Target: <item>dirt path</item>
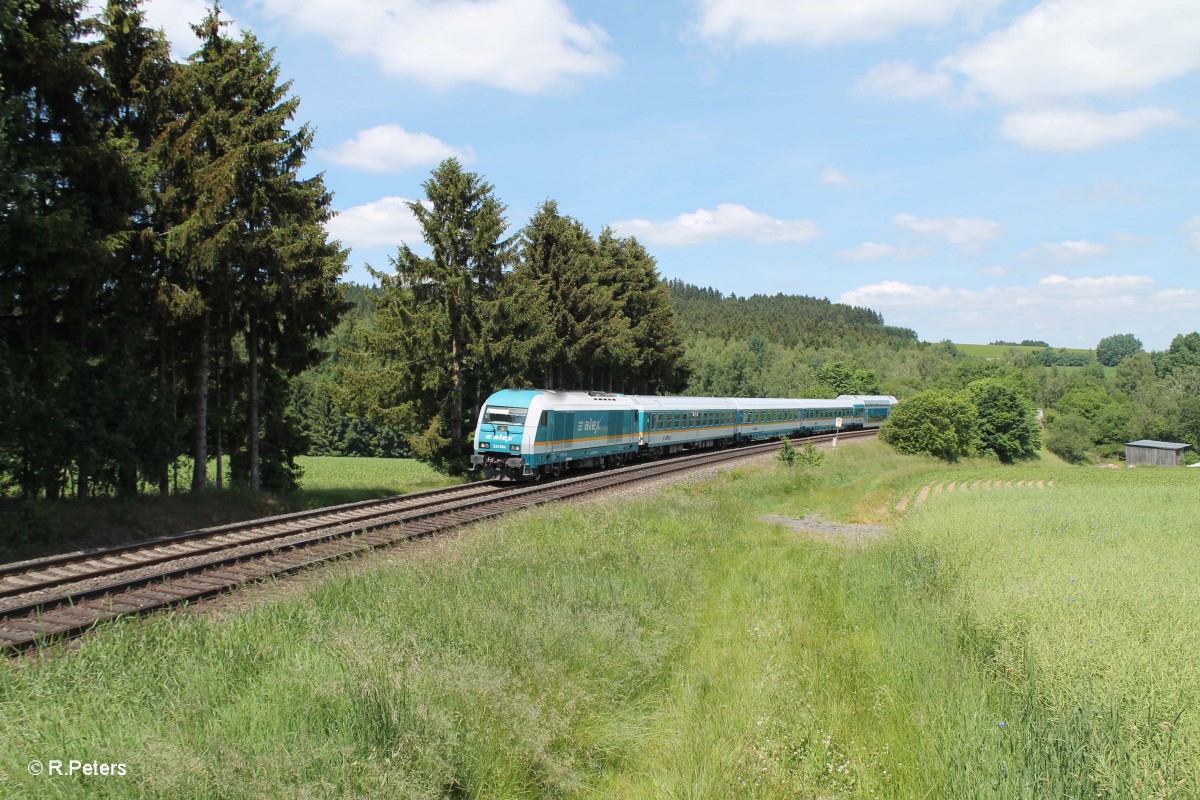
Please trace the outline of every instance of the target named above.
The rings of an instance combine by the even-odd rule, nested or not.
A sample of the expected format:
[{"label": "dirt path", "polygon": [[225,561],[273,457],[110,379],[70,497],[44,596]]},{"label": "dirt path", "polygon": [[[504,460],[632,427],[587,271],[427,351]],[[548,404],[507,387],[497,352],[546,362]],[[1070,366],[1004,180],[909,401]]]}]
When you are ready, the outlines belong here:
[{"label": "dirt path", "polygon": [[811,514],[799,519],[768,514],[759,516],[760,521],[785,526],[811,539],[850,548],[860,548],[865,547],[888,533],[888,528],[878,525],[841,523],[826,521],[816,514]]}]

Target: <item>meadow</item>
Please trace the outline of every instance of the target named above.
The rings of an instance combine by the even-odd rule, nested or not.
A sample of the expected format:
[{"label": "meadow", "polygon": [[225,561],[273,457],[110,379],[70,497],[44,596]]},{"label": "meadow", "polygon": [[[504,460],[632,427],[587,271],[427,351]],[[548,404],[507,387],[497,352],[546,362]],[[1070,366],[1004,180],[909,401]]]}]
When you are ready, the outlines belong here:
[{"label": "meadow", "polygon": [[[991,359],[1003,357],[1011,351],[1016,351],[1023,354],[1042,352],[1045,348],[1038,346],[966,344],[955,343],[955,348],[964,356]],[[1086,348],[1061,348],[1069,353],[1092,354],[1092,350]]]},{"label": "meadow", "polygon": [[[50,797],[778,798],[805,797],[1200,797],[1200,635],[1200,544],[1192,530],[1199,503],[1194,470],[1102,470],[1042,462],[1009,468],[981,461],[950,465],[896,455],[879,443],[840,448],[813,468],[744,467],[715,480],[672,486],[653,496],[528,511],[374,561],[342,564],[216,615],[177,614],[109,626],[85,638],[77,651],[0,664],[0,795]],[[52,758],[124,762],[125,777],[33,777],[25,765]],[[1040,481],[1047,487],[939,491],[901,514],[895,504],[923,485],[977,480]],[[891,532],[855,539],[778,522],[813,515],[847,524],[886,524]]]}]

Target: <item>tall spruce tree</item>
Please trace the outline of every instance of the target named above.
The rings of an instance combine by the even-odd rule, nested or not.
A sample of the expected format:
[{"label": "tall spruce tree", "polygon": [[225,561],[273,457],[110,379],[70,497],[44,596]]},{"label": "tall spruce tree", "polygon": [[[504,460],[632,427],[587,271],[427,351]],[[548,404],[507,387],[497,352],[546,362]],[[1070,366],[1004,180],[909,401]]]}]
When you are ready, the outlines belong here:
[{"label": "tall spruce tree", "polygon": [[508,362],[520,369],[519,382],[555,389],[597,388],[584,384],[595,379],[596,366],[605,364],[613,351],[627,343],[629,326],[614,302],[610,265],[604,263],[593,237],[579,221],[559,213],[557,202],[548,199],[540,206],[521,233],[518,265],[506,281],[504,305],[513,324],[500,347],[515,356]]},{"label": "tall spruce tree", "polygon": [[607,387],[635,393],[660,394],[679,392],[686,388],[689,372],[685,358],[685,348],[677,325],[668,287],[658,274],[655,260],[634,237],[620,238],[607,227],[600,234],[598,245],[614,274],[615,301],[619,304],[622,315],[629,321],[634,356],[618,366],[615,375],[609,375],[616,383]]},{"label": "tall spruce tree", "polygon": [[[162,235],[166,232],[156,216],[156,170],[150,151],[171,115],[168,90],[178,71],[162,31],[147,27],[139,0],[111,0],[91,24],[99,37],[93,47],[101,81],[95,94],[93,113],[120,142],[136,180],[137,194],[130,197],[129,222],[114,254],[119,266],[103,289],[105,353],[98,390],[116,406],[103,427],[111,445],[107,454],[119,493],[126,496],[137,493],[139,474],[156,476],[163,491],[167,467],[176,454],[172,446],[173,389],[168,385],[163,355],[170,334],[157,322],[164,317],[157,290],[162,271]],[[80,483],[86,475],[80,468]]]},{"label": "tall spruce tree", "polygon": [[104,441],[104,423],[120,399],[95,389],[105,381],[97,362],[106,355],[104,324],[109,315],[105,295],[116,274],[114,253],[127,226],[130,203],[137,189],[124,149],[93,107],[100,85],[91,45],[83,43],[86,26],[80,17],[82,4],[73,0],[31,0],[0,6],[0,216],[0,350],[6,362],[3,393],[13,400],[0,411],[0,450],[7,450],[24,496],[60,497],[70,466],[79,466],[77,490],[86,495],[89,479],[111,442]]},{"label": "tall spruce tree", "polygon": [[[271,461],[272,488],[286,488],[295,472],[293,459],[301,445],[291,435],[292,427],[278,427],[288,400],[278,387],[280,376],[300,373],[317,355],[311,340],[330,331],[345,308],[337,281],[345,266],[345,252],[328,240],[322,225],[330,216],[331,197],[320,176],[300,177],[313,134],[308,125],[289,130],[300,100],[289,96],[290,82],[281,82],[273,54],[250,32],[235,40],[224,35],[219,6],[215,6],[195,30],[203,42],[177,82],[177,105],[191,110],[170,122],[156,148],[169,184],[163,204],[171,223],[166,242],[175,292],[187,300],[178,304],[194,335],[194,387],[193,490],[205,488],[209,437],[210,378],[214,355],[227,354],[225,380],[245,376],[244,456],[234,464],[253,490],[261,487],[263,455]],[[245,371],[231,370],[235,339],[245,346]],[[276,435],[265,454],[261,439],[266,411]]]},{"label": "tall spruce tree", "polygon": [[371,271],[381,284],[376,331],[369,336],[368,346],[384,366],[384,383],[362,388],[373,397],[368,406],[375,417],[406,430],[415,454],[427,459],[453,461],[462,455],[472,415],[464,405],[470,400],[473,409],[489,389],[495,369],[491,327],[504,268],[511,258],[512,241],[505,238],[504,206],[495,198],[493,186],[452,158],[441,163],[423,185],[427,201],[409,204],[433,253],[426,259],[405,243],[391,262],[396,274]]}]

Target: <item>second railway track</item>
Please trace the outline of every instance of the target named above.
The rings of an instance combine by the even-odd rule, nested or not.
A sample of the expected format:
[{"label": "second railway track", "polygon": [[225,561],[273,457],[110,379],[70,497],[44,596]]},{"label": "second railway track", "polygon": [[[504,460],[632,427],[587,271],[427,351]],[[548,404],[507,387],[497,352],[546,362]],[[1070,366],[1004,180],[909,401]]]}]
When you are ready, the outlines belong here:
[{"label": "second railway track", "polygon": [[[703,453],[578,476],[549,483],[526,485],[477,483],[375,501],[369,501],[210,528],[119,547],[47,557],[0,566],[0,647],[19,651],[52,640],[77,635],[106,620],[130,614],[139,614],[209,597],[261,579],[294,572],[319,563],[403,542],[513,510],[774,451],[780,443],[774,442]],[[842,440],[873,436],[874,430],[839,434]],[[806,439],[819,442],[834,438],[829,435]]]}]

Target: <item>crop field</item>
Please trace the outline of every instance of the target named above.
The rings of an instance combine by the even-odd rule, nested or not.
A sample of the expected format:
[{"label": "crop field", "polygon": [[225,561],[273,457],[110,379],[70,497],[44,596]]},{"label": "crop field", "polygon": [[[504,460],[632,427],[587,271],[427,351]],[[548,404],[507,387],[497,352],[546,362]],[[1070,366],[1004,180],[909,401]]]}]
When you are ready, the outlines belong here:
[{"label": "crop field", "polygon": [[[993,345],[973,344],[961,344],[955,343],[955,348],[963,355],[988,359],[1001,357],[1013,350],[1023,353],[1032,353],[1041,352],[1046,348],[1035,346]],[[1093,353],[1087,348],[1061,348],[1070,353]]]},{"label": "crop field", "polygon": [[[1200,797],[1200,542],[1193,530],[1200,504],[1196,471],[1074,469],[1049,460],[1008,469],[982,460],[951,466],[899,455],[873,443],[838,449],[816,467],[742,467],[717,480],[675,485],[654,496],[532,510],[372,561],[342,564],[209,616],[185,612],[115,625],[88,636],[74,652],[0,663],[0,796],[39,797],[905,798]],[[28,763],[70,758],[127,765],[122,777],[30,775]]]}]

